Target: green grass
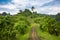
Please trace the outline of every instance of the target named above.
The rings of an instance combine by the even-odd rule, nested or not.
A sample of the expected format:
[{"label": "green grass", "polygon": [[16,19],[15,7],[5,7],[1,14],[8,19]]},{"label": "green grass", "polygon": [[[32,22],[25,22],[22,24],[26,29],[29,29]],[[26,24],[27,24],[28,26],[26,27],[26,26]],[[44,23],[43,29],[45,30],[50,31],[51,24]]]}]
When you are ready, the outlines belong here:
[{"label": "green grass", "polygon": [[47,32],[42,32],[39,28],[38,26],[37,28],[37,33],[40,39],[43,40],[60,40],[60,36],[57,36],[51,35]]},{"label": "green grass", "polygon": [[16,34],[16,36],[17,40],[28,40],[30,31],[31,30],[31,26],[29,26],[29,27],[26,34],[22,35],[20,34]]},{"label": "green grass", "polygon": [[17,34],[16,38],[17,36],[17,40],[28,40],[28,38],[29,34],[28,33],[24,35]]}]

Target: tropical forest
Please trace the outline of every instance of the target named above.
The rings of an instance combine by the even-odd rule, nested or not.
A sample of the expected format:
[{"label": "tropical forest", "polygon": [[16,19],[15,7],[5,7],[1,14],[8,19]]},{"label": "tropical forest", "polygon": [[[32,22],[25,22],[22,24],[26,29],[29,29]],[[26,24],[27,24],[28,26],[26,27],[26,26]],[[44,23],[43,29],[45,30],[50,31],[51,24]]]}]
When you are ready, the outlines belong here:
[{"label": "tropical forest", "polygon": [[55,15],[50,15],[38,13],[35,11],[33,10],[36,8],[32,7],[31,8],[32,11],[28,10],[30,9],[26,9],[23,11],[24,10],[19,10],[19,12],[17,14],[13,15],[9,14],[11,13],[5,13],[7,12],[0,13],[0,40],[60,40],[60,13],[59,13]]}]

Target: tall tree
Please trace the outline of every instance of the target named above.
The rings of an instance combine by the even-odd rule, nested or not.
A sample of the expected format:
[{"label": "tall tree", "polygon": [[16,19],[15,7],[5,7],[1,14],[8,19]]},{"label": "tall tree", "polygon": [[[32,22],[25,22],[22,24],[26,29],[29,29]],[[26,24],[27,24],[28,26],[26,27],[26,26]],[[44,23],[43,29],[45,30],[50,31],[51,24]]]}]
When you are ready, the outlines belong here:
[{"label": "tall tree", "polygon": [[31,7],[32,11],[33,13],[35,8],[34,7],[34,6]]}]

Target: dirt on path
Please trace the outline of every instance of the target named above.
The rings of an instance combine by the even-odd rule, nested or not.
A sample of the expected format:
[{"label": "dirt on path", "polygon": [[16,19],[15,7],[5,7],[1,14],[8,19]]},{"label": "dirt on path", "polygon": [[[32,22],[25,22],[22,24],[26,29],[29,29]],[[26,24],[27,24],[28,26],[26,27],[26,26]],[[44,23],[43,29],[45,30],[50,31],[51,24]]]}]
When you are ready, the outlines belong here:
[{"label": "dirt on path", "polygon": [[36,31],[36,27],[32,27],[31,31],[30,32],[29,39],[27,40],[39,40],[39,38]]}]

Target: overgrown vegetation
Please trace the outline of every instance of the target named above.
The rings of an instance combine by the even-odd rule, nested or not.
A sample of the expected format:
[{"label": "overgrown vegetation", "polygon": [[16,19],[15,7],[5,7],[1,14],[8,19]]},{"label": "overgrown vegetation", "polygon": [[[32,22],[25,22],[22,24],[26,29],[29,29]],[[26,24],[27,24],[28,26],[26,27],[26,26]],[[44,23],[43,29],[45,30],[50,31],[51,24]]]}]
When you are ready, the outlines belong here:
[{"label": "overgrown vegetation", "polygon": [[[29,11],[31,10],[25,9],[24,11],[20,10],[20,12],[15,15],[11,15],[6,13],[7,12],[2,12],[4,13],[0,14],[0,40],[28,40],[29,35],[29,31],[31,27],[31,23],[33,26],[34,23],[39,24],[39,29],[41,30],[37,30],[42,32],[40,33],[45,32],[46,32],[50,35],[59,36],[60,34],[60,21],[56,21],[56,19],[49,16],[50,15],[46,15],[38,14],[38,13],[33,11],[34,9],[34,7],[32,7],[32,11],[34,12]],[[39,32],[38,31],[38,33],[39,33]],[[42,35],[42,34],[41,33],[41,35]],[[48,35],[47,34],[47,36],[48,36]]]}]

